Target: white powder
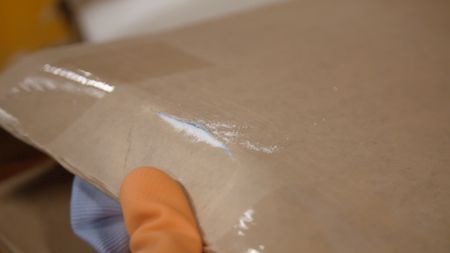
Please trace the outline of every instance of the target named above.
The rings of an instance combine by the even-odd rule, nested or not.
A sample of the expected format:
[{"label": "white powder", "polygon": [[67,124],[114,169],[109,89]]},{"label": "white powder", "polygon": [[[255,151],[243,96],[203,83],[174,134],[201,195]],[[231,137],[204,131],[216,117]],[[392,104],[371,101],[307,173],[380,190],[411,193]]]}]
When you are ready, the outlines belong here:
[{"label": "white powder", "polygon": [[228,153],[230,153],[229,148],[224,144],[236,143],[250,150],[270,154],[278,150],[278,146],[264,146],[258,143],[253,142],[245,138],[245,137],[240,131],[249,127],[245,126],[239,126],[233,123],[217,122],[208,122],[201,120],[195,122],[178,118],[159,111],[158,116],[168,123],[178,131],[194,138],[198,142],[204,142],[209,144],[214,147],[222,148]]},{"label": "white powder", "polygon": [[240,218],[239,221],[238,227],[241,229],[247,230],[249,229],[248,225],[254,221],[253,217],[254,211],[253,209],[247,209]]},{"label": "white powder", "polygon": [[251,142],[247,140],[243,142],[241,142],[241,146],[242,145],[247,148],[254,151],[263,152],[269,154],[273,153],[278,150],[278,146],[274,145],[275,146],[262,146],[258,144],[251,143]]},{"label": "white powder", "polygon": [[171,125],[177,132],[181,132],[188,136],[192,137],[196,142],[203,142],[208,144],[214,147],[224,149],[228,154],[229,151],[225,144],[220,141],[216,138],[210,133],[208,131],[203,125],[186,120],[182,119],[176,117],[165,113],[160,112],[156,114],[167,123]]}]

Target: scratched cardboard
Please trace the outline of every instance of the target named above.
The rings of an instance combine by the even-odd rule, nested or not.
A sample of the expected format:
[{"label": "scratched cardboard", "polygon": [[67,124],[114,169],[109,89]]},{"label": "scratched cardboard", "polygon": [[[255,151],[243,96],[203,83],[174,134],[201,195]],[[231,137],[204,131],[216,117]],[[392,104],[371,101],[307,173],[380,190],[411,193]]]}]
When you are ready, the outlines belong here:
[{"label": "scratched cardboard", "polygon": [[79,175],[110,195],[116,196],[123,177],[136,166],[153,165],[165,170],[183,184],[191,198],[206,241],[214,251],[227,253],[248,252],[447,252],[450,248],[450,144],[449,140],[450,114],[450,18],[448,1],[311,1],[305,0],[274,5],[161,34],[104,44],[77,45],[38,53],[11,66],[0,78],[0,122],[5,129],[48,153],[72,172]]}]

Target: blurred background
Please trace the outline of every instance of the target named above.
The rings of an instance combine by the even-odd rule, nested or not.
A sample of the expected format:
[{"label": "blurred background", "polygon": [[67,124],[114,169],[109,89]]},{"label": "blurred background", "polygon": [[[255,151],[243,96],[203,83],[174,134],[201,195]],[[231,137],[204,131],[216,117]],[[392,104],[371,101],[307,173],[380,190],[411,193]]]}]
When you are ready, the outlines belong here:
[{"label": "blurred background", "polygon": [[102,42],[145,33],[154,33],[177,28],[194,23],[253,8],[283,0],[247,0],[230,2],[226,0],[173,0],[169,1],[159,0],[69,0],[64,1],[50,0],[9,0],[0,2],[0,26],[2,37],[2,41],[0,49],[0,66],[4,67],[8,61],[23,54],[45,47],[57,46],[77,42]]},{"label": "blurred background", "polygon": [[[72,176],[43,154],[27,145],[20,142],[0,128],[0,253],[19,252],[94,252],[73,234],[70,227],[69,212],[70,195]],[[66,2],[51,0],[8,0],[0,2],[0,30],[1,34],[0,53],[0,69],[4,69],[10,62],[24,55],[43,48],[63,45],[80,41],[80,37]]]}]

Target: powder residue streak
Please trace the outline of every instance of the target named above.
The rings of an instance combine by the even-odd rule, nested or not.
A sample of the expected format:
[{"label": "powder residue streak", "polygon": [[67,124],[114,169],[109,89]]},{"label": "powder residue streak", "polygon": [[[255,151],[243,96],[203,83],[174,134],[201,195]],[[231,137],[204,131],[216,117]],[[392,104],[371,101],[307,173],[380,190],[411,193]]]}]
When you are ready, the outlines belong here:
[{"label": "powder residue streak", "polygon": [[228,144],[235,143],[249,150],[259,152],[270,154],[275,152],[278,150],[278,146],[265,146],[246,139],[242,132],[250,127],[247,126],[240,126],[236,124],[227,122],[209,122],[202,120],[193,121],[180,118],[161,112],[156,114],[167,123],[169,123],[173,128],[179,132],[183,132],[184,134],[192,137],[198,142],[204,142],[214,147],[223,149],[227,154],[231,154]]},{"label": "powder residue streak", "polygon": [[214,147],[223,149],[227,154],[230,154],[229,150],[226,145],[213,136],[204,126],[198,123],[193,122],[178,118],[174,116],[164,113],[160,112],[156,114],[167,123],[171,125],[176,131],[181,132],[191,137],[198,142],[203,142],[208,144]]}]

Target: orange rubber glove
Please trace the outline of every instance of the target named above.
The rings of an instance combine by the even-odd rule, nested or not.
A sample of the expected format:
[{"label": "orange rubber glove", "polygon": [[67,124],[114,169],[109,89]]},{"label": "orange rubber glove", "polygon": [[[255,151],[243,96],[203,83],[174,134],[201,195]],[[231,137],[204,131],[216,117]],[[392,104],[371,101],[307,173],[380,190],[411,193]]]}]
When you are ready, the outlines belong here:
[{"label": "orange rubber glove", "polygon": [[122,184],[120,191],[120,201],[122,208],[126,228],[130,237],[130,248],[133,253],[202,253],[202,239],[193,213],[187,198],[183,190],[180,185],[165,173],[155,168],[138,168],[127,175]]}]

